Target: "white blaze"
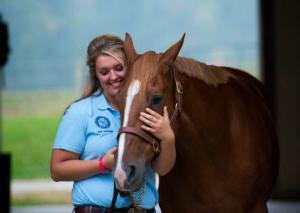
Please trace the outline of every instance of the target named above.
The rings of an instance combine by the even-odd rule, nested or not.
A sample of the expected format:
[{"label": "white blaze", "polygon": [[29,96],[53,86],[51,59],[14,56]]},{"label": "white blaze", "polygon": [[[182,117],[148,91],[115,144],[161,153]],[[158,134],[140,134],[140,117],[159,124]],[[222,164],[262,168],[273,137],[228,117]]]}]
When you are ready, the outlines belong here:
[{"label": "white blaze", "polygon": [[[122,160],[124,152],[125,146],[125,135],[126,134],[122,133],[119,138],[118,152],[118,156],[115,173],[115,177],[121,187],[124,187],[124,185],[126,178],[126,173],[123,171],[122,166]],[[130,109],[131,109],[132,102],[134,98],[138,93],[140,89],[140,81],[136,80],[134,80],[130,85],[127,91],[126,102],[124,114],[124,120],[122,125],[123,127],[127,126],[129,118]]]},{"label": "white blaze", "polygon": [[[159,177],[158,173],[155,173],[155,187],[158,192],[159,186]],[[157,205],[155,207],[155,212],[157,213],[161,213],[161,209],[159,205],[159,203],[157,203]]]}]

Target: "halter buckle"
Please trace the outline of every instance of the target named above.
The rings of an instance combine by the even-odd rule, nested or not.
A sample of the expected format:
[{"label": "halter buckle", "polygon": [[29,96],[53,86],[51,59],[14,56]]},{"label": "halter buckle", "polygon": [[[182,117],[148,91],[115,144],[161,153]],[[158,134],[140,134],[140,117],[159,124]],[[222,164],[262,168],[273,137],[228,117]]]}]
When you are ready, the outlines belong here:
[{"label": "halter buckle", "polygon": [[178,104],[177,102],[175,105],[175,110],[178,110],[179,109]]},{"label": "halter buckle", "polygon": [[159,142],[156,142],[152,144],[153,150],[155,154],[158,154],[160,151],[160,147],[158,143]]},{"label": "halter buckle", "polygon": [[177,80],[175,81],[177,93],[182,94],[183,94],[183,87],[181,83],[179,83],[181,82]]}]

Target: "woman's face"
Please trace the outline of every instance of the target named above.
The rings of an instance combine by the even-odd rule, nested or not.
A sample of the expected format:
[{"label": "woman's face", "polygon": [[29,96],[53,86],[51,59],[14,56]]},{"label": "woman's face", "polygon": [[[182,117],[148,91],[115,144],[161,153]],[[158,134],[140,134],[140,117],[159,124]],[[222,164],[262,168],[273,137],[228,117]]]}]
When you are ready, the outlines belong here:
[{"label": "woman's face", "polygon": [[98,79],[103,90],[104,94],[107,98],[111,98],[117,95],[118,92],[122,86],[127,72],[126,73],[126,68],[121,60],[120,61],[111,56],[107,55],[99,55],[96,60],[96,75]]}]

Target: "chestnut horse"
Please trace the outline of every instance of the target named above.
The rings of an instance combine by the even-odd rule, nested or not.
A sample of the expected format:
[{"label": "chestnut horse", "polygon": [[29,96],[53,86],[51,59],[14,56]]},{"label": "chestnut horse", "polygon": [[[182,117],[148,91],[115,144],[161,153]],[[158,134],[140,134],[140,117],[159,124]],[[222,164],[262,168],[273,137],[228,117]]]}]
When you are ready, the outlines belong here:
[{"label": "chestnut horse", "polygon": [[117,98],[119,102],[122,119],[122,128],[119,136],[119,145],[115,175],[115,179],[118,189],[125,191],[136,191],[142,186],[146,167],[155,156],[156,147],[157,143],[152,141],[152,136],[141,130],[141,123],[138,119],[139,112],[144,111],[145,107],[149,107],[161,114],[164,105],[168,106],[169,114],[173,116],[172,127],[176,136],[176,164],[169,174],[161,178],[159,189],[159,203],[163,212],[170,213],[221,212],[239,213],[252,212],[268,212],[266,203],[272,192],[276,181],[278,170],[278,144],[271,114],[267,106],[262,84],[253,77],[242,71],[232,68],[207,65],[192,59],[178,56],[183,43],[184,37],[163,53],[159,54],[149,51],[140,55],[136,53],[130,35],[126,34],[124,49],[128,60],[128,76]]}]

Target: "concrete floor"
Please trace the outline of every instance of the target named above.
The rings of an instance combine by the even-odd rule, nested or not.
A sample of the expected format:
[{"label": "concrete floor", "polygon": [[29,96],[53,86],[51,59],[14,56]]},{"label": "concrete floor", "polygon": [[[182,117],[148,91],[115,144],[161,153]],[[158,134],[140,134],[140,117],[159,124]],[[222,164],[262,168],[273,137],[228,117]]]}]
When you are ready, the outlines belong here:
[{"label": "concrete floor", "polygon": [[[72,206],[65,205],[55,206],[51,205],[53,206],[35,206],[17,207],[13,207],[11,213],[71,213],[72,211]],[[275,200],[277,201],[269,201],[268,203],[269,213],[300,213],[300,200],[299,202],[287,201],[279,201]]]},{"label": "concrete floor", "polygon": [[269,213],[300,213],[300,201],[281,201],[275,200],[277,201],[269,201],[268,204]]}]

